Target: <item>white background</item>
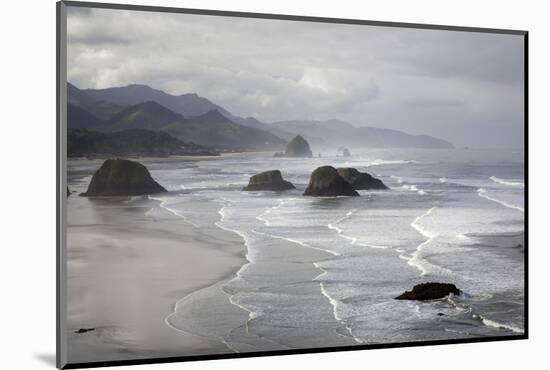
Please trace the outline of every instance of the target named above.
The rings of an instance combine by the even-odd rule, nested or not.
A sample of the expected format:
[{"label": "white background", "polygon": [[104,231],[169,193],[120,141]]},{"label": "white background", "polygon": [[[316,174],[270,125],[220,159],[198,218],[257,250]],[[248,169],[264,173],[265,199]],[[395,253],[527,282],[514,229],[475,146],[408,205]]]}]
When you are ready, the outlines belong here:
[{"label": "white background", "polygon": [[[1,323],[0,332],[2,344],[0,367],[6,369],[40,369],[53,367],[55,350],[55,68],[55,0],[11,0],[2,3],[1,39],[0,117],[1,137],[0,225]],[[548,273],[549,249],[548,237],[544,234],[548,204],[548,124],[550,52],[550,24],[544,1],[402,0],[368,1],[242,0],[204,0],[200,1],[154,0],[126,0],[138,4],[272,13],[499,28],[525,29],[530,31],[530,102],[529,106],[530,118],[530,244],[530,340],[521,341],[305,355],[141,366],[133,369],[261,369],[302,368],[331,369],[355,368],[458,369],[487,367],[500,369],[537,368],[548,366],[544,350],[550,348]]]}]

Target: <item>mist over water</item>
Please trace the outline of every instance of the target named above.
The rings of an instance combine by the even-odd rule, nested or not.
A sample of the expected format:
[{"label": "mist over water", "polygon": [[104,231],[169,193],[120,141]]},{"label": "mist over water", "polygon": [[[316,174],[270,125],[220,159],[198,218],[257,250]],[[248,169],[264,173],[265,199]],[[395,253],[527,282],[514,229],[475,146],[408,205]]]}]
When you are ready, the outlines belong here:
[{"label": "mist over water", "polygon": [[[323,153],[323,158],[295,159],[257,155],[200,161],[196,167],[174,170],[174,164],[157,164],[150,167],[153,177],[168,188],[169,193],[157,196],[163,207],[196,227],[215,225],[242,238],[248,262],[231,278],[183,297],[166,321],[173,328],[221,341],[234,351],[251,351],[509,335],[523,333],[524,311],[524,256],[518,244],[523,244],[524,210],[523,158],[521,153],[504,151],[422,150],[378,150],[361,153],[345,158]],[[314,168],[328,164],[339,167],[353,167],[379,177],[391,191],[360,191],[362,197],[311,198],[301,196]],[[428,281],[455,283],[465,294],[434,302],[399,301],[392,299],[417,284]],[[285,179],[295,184],[297,190],[282,192],[241,192],[251,174],[280,168]]]}]

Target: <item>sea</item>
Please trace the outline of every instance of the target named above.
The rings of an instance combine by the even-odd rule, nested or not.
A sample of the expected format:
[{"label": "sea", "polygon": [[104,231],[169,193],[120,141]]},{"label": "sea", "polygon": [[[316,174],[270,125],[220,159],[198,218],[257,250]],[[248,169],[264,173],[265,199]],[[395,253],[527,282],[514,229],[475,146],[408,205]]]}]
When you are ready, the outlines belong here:
[{"label": "sea", "polygon": [[[524,155],[523,150],[439,149],[381,149],[377,150],[352,150],[352,157],[343,157],[329,151],[323,152],[313,158],[274,158],[270,152],[202,159],[190,165],[172,161],[158,161],[148,165],[151,175],[169,191],[149,197],[158,202],[160,212],[171,212],[193,227],[206,232],[213,226],[241,237],[246,261],[232,276],[186,295],[176,302],[172,313],[165,318],[166,325],[178,330],[222,342],[232,351],[245,352],[410,342],[520,335],[525,332],[525,245],[524,240],[525,212]],[[385,191],[359,191],[360,197],[302,197],[313,169],[323,165],[353,167],[381,179],[390,189]],[[462,291],[461,295],[427,302],[395,300],[398,295],[423,282],[453,283]],[[252,174],[277,169],[298,189],[282,192],[242,192]]]}]

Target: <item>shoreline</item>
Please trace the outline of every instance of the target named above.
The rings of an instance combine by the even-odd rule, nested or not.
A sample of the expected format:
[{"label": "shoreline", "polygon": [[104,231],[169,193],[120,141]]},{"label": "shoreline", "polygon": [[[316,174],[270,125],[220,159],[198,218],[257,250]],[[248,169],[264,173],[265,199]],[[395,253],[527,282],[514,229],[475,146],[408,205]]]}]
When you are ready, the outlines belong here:
[{"label": "shoreline", "polygon": [[[67,253],[68,281],[67,305],[68,309],[67,325],[70,362],[87,362],[210,354],[231,352],[223,343],[177,330],[167,325],[166,318],[174,312],[178,302],[191,293],[231,278],[247,261],[245,257],[246,248],[239,237],[231,232],[212,227],[198,228],[160,206],[161,202],[147,197],[134,197],[127,199],[91,201],[81,197],[70,197],[68,203]],[[83,328],[94,328],[90,332],[74,333]],[[72,224],[71,219],[79,221]]]},{"label": "shoreline", "polygon": [[[191,178],[191,184],[204,182],[199,166],[221,168],[222,174],[226,168],[258,154],[246,152],[213,157],[182,157],[162,158],[150,157],[137,159],[147,165],[151,164],[152,173],[172,184],[170,193],[151,196],[146,200],[136,197],[124,199],[124,205],[116,205],[114,199],[88,199],[73,201],[69,198],[69,204],[79,202],[78,213],[85,204],[97,219],[105,219],[103,226],[110,225],[101,236],[109,238],[114,234],[116,241],[110,244],[88,239],[88,246],[96,250],[130,248],[134,243],[139,246],[135,256],[129,255],[118,258],[123,265],[136,263],[133,259],[139,260],[136,278],[130,282],[148,297],[131,297],[126,291],[122,294],[126,299],[117,298],[114,303],[118,312],[133,313],[133,304],[155,306],[153,314],[144,315],[143,320],[163,320],[150,325],[134,324],[141,332],[129,331],[125,317],[118,323],[116,313],[111,327],[97,325],[84,320],[70,330],[97,328],[96,332],[79,334],[69,338],[84,338],[76,352],[84,353],[83,344],[94,353],[94,361],[98,356],[112,356],[118,359],[184,356],[203,354],[274,350],[289,343],[297,348],[304,343],[315,347],[315,335],[305,335],[303,330],[295,337],[289,337],[289,342],[268,339],[257,333],[262,333],[260,323],[265,322],[275,338],[291,331],[278,323],[276,315],[256,316],[255,304],[269,301],[269,290],[255,274],[255,269],[264,264],[269,268],[266,276],[280,268],[282,272],[289,267],[275,259],[280,265],[268,265],[278,253],[286,258],[295,252],[302,257],[299,246],[318,251],[331,252],[296,240],[292,235],[285,237],[259,232],[246,223],[250,220],[240,217],[230,220],[242,222],[233,228],[233,223],[224,224],[224,206],[220,206],[217,201],[221,200],[217,188],[193,188],[198,196],[188,196],[187,188],[182,186],[183,192],[178,189],[176,180],[197,174],[197,179]],[[448,331],[445,322],[422,321],[405,323],[410,330],[421,330],[427,337],[420,340],[469,336],[516,335],[523,330],[521,321],[515,326],[515,320],[509,320],[496,304],[498,299],[507,299],[510,306],[517,305],[520,289],[516,289],[510,297],[505,290],[494,298],[473,301],[473,309],[483,314],[465,318],[464,323],[448,324],[450,334],[430,334],[436,330]],[[479,252],[488,261],[495,261],[490,254],[497,253],[497,259],[504,255],[518,259],[524,247],[524,231],[517,231],[492,234],[462,234],[457,237],[471,240],[472,244],[480,247]],[[334,319],[344,326],[337,335],[354,338],[364,338],[367,344],[370,335],[360,332],[371,325],[368,320],[358,326],[357,337],[352,332],[350,326],[340,319],[330,292],[324,292],[323,281],[319,282],[322,297],[315,305],[317,310],[328,302],[328,315],[318,322],[326,323]],[[68,164],[71,190],[87,186],[87,177],[102,161],[84,159]],[[247,242],[247,237],[254,239],[255,233],[275,238],[266,246],[262,245],[270,259],[251,261],[256,258]],[[161,261],[163,282],[157,292],[150,290],[149,274],[156,271],[150,265]],[[431,211],[419,216],[409,225],[427,240],[420,243],[410,259],[417,262],[422,246],[433,237],[415,223]],[[263,296],[249,297],[244,294],[234,294],[251,282],[261,285]],[[451,263],[443,253],[426,256],[425,263]],[[252,222],[260,221],[266,226],[271,226],[264,214],[246,213],[249,208],[243,207],[243,216],[256,215]],[[290,288],[283,296],[290,301],[299,303],[303,296]],[[158,252],[158,245],[154,245],[154,262],[147,251],[153,243],[167,245],[171,253]],[[94,223],[77,215],[79,233]],[[339,221],[327,224],[329,229],[336,231],[338,235],[354,244],[353,238],[341,234],[335,226]],[[314,262],[313,267],[322,272],[306,283],[322,280],[323,269]],[[129,288],[125,281],[120,281],[108,286],[116,292],[116,287]],[[465,323],[473,327],[467,332],[455,331]],[[158,340],[139,336],[139,332],[148,334],[153,332]],[[163,171],[175,171],[174,180]],[[381,329],[372,338],[380,339],[383,333]],[[265,202],[260,202],[249,209],[254,211]],[[280,206],[281,200],[276,201],[269,210]],[[237,178],[235,174],[229,170],[228,178]],[[479,267],[476,263],[471,270],[478,273]],[[148,228],[144,235],[139,235],[143,227]],[[426,272],[420,268],[420,281]],[[209,264],[209,268],[197,267],[204,263]],[[239,225],[246,225],[252,229],[242,229]],[[230,159],[225,162],[216,162],[217,159]],[[139,207],[150,210],[136,212]],[[248,279],[243,275],[244,270],[249,273]],[[490,311],[488,317],[484,313],[488,307]],[[386,338],[388,344],[398,337],[392,339]],[[291,260],[285,259],[283,263],[290,264]],[[109,265],[113,261],[103,258]],[[461,278],[456,283],[468,281]],[[364,245],[378,250],[376,246]],[[279,276],[273,275],[275,283]],[[76,265],[82,262],[75,258]],[[229,190],[222,187],[222,193]],[[314,327],[320,333],[322,328]],[[91,279],[85,275],[81,279]],[[476,286],[471,291],[479,291]],[[245,166],[239,173],[247,170]],[[93,307],[86,310],[94,311]]]},{"label": "shoreline", "polygon": [[218,160],[237,157],[237,158],[253,156],[260,156],[275,153],[271,151],[267,152],[263,151],[261,152],[245,152],[225,153],[221,153],[217,156],[203,155],[205,156],[197,155],[173,155],[165,157],[145,156],[134,156],[114,155],[110,156],[89,158],[85,157],[66,157],[66,164],[69,170],[70,166],[84,165],[101,165],[105,160],[115,158],[123,158],[136,161],[145,164],[145,163],[168,162],[197,162],[205,160]]}]

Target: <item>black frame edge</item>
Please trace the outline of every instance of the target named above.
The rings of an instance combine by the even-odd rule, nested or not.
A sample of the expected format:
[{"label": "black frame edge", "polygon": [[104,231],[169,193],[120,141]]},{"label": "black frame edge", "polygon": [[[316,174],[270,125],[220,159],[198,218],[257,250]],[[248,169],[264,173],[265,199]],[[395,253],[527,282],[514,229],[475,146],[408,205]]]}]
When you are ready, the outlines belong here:
[{"label": "black frame edge", "polygon": [[80,363],[69,363],[61,369],[72,369],[123,366],[184,362],[192,362],[196,361],[247,358],[252,358],[293,355],[344,352],[364,350],[383,349],[389,349],[446,345],[459,344],[476,344],[490,342],[521,340],[529,339],[524,333],[520,335],[502,336],[448,340],[440,340],[417,342],[411,342],[380,344],[350,346],[318,348],[272,351],[268,351],[245,353],[236,353],[175,357],[157,358],[153,358],[130,360],[122,360]]},{"label": "black frame edge", "polygon": [[66,39],[66,4],[60,0],[56,5],[56,229],[56,327],[56,367],[60,369],[67,365],[66,331],[66,271],[64,262],[66,256],[64,248],[65,244],[64,234],[66,227],[65,214],[67,194],[66,179],[66,144],[64,124],[66,120]]},{"label": "black frame edge", "polygon": [[529,337],[529,32],[525,32],[523,39],[523,50],[524,54],[523,59],[524,76],[523,85],[524,90],[523,97],[524,101],[523,106],[523,132],[524,168],[523,180],[525,185],[524,204],[525,215],[524,224],[524,258],[523,262],[524,266],[524,305],[524,333],[527,340]]},{"label": "black frame edge", "polygon": [[68,6],[104,9],[143,11],[205,15],[237,17],[297,21],[328,23],[349,24],[377,26],[424,29],[450,31],[456,31],[524,35],[529,31],[524,30],[504,29],[475,27],[470,27],[447,25],[434,25],[430,24],[366,20],[343,18],[337,18],[280,14],[233,11],[206,9],[185,8],[141,5],[121,4],[64,0],[61,1]]},{"label": "black frame edge", "polygon": [[63,365],[61,362],[61,353],[60,349],[61,345],[61,339],[60,326],[61,322],[60,303],[60,266],[59,262],[61,257],[60,252],[60,185],[59,180],[60,176],[59,159],[61,150],[60,147],[60,92],[60,52],[61,32],[60,27],[62,3],[58,2],[56,4],[56,367],[60,369]]}]

